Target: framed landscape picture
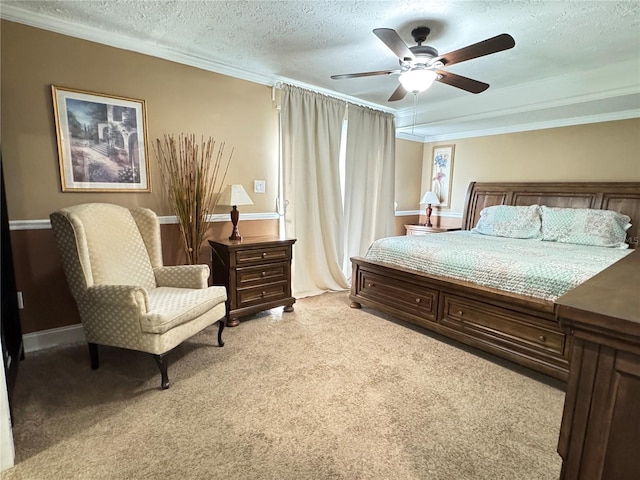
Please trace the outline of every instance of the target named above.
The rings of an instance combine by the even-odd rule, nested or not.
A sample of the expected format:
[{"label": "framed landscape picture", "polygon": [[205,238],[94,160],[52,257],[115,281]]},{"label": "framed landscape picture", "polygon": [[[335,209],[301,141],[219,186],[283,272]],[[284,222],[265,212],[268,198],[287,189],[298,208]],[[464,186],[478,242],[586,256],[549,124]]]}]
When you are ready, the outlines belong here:
[{"label": "framed landscape picture", "polygon": [[450,207],[450,199],[452,184],[453,163],[454,155],[454,145],[442,145],[433,147],[432,174],[432,190],[438,197],[440,201],[439,207]]},{"label": "framed landscape picture", "polygon": [[145,101],[128,98],[65,88],[52,86],[52,91],[62,192],[78,191],[121,192],[127,191],[150,192]]}]

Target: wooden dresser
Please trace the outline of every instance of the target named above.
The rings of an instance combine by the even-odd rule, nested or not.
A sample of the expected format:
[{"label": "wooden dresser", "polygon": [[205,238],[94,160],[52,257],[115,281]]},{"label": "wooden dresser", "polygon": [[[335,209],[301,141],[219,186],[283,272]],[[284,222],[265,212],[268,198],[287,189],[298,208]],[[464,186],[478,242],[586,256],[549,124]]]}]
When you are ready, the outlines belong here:
[{"label": "wooden dresser", "polygon": [[228,298],[227,303],[228,317],[227,326],[238,326],[240,317],[284,305],[285,312],[293,311],[294,299],[291,290],[291,271],[292,247],[296,240],[269,236],[262,237],[246,237],[241,240],[225,240],[209,241],[212,251],[212,285],[223,285],[227,288]]},{"label": "wooden dresser", "polygon": [[640,472],[640,252],[636,251],[558,299],[558,316],[562,326],[573,338],[569,377],[558,447],[558,451],[563,459],[561,478],[586,480],[595,479],[629,480],[639,478]]}]

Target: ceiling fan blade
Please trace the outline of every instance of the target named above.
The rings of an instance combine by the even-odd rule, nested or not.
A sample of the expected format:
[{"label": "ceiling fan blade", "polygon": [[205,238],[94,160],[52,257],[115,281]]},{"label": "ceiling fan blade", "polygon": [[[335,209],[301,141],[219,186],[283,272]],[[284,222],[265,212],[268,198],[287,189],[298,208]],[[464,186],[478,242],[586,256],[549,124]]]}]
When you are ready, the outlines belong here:
[{"label": "ceiling fan blade", "polygon": [[401,38],[395,30],[387,28],[378,28],[373,30],[373,32],[383,43],[397,55],[400,60],[404,60],[405,58],[414,59],[414,55],[406,44]]},{"label": "ceiling fan blade", "polygon": [[408,93],[406,89],[405,89],[401,83],[389,98],[388,100],[389,102],[393,101],[397,101],[403,99],[406,95]]},{"label": "ceiling fan blade", "polygon": [[459,75],[441,70],[435,71],[438,75],[437,81],[472,93],[477,94],[482,92],[489,88],[489,84]]},{"label": "ceiling fan blade", "polygon": [[431,62],[431,64],[439,60],[446,66],[491,54],[506,50],[515,47],[515,40],[508,34],[502,34],[477,43],[448,53],[435,58]]},{"label": "ceiling fan blade", "polygon": [[387,70],[383,71],[377,71],[357,73],[348,74],[332,75],[331,78],[334,79],[343,79],[363,77],[382,75],[386,75],[397,74],[401,73],[401,70]]}]

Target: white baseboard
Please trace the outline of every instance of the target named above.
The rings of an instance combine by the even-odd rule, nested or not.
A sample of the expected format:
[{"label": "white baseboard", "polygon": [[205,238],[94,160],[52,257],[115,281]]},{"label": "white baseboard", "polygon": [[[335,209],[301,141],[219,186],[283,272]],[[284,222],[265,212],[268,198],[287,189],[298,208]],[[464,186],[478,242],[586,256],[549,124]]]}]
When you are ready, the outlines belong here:
[{"label": "white baseboard", "polygon": [[74,325],[51,329],[27,334],[23,335],[24,352],[27,353],[54,347],[64,344],[72,344],[86,342],[84,332],[81,324]]}]

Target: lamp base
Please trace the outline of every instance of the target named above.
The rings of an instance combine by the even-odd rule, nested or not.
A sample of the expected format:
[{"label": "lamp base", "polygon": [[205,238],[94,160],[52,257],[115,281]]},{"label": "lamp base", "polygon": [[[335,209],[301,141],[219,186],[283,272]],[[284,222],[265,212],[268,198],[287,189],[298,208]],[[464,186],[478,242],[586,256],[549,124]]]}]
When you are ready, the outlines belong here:
[{"label": "lamp base", "polygon": [[237,210],[237,206],[233,206],[231,211],[230,213],[231,219],[233,226],[232,234],[229,238],[229,240],[241,240],[242,238],[240,234],[237,226],[239,219],[239,211]]},{"label": "lamp base", "polygon": [[433,225],[431,224],[430,217],[432,213],[432,209],[431,204],[428,204],[426,211],[426,221],[425,226],[428,227],[432,227]]}]

